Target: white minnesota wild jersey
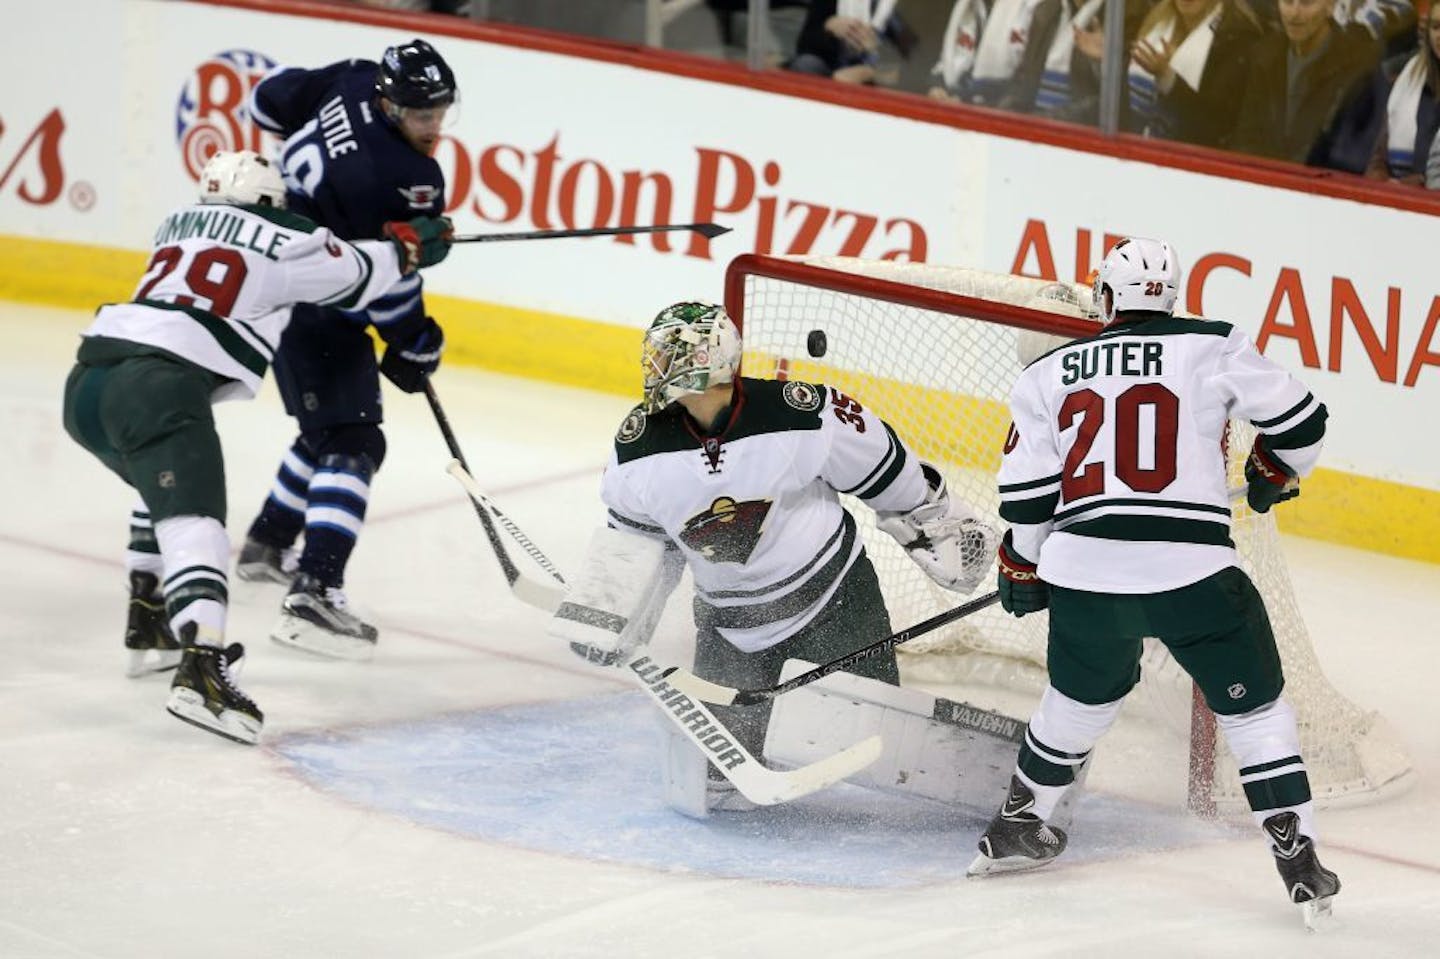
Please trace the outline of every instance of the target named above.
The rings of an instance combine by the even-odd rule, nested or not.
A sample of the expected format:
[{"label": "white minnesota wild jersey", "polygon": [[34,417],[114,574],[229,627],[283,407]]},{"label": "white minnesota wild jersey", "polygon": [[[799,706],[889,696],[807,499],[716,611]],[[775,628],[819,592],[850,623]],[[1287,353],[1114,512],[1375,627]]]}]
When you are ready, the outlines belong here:
[{"label": "white minnesota wild jersey", "polygon": [[1295,378],[1259,353],[1246,334],[1227,323],[1152,315],[1113,324],[1101,332],[1053,351],[1026,367],[1014,386],[1011,399],[1012,425],[999,475],[1002,518],[1012,524],[1015,551],[1037,564],[1041,579],[1066,588],[1107,593],[1152,593],[1188,585],[1238,562],[1230,533],[1230,509],[1222,441],[1228,418],[1248,420],[1266,435],[1275,454],[1300,477],[1308,473],[1317,461],[1325,428],[1326,408]]},{"label": "white minnesota wild jersey", "polygon": [[821,384],[738,379],[736,398],[715,434],[703,434],[677,403],[650,417],[637,408],[621,424],[600,490],[611,525],[670,540],[682,550],[693,575],[698,595],[722,636],[747,653],[768,648],[798,631],[822,609],[864,549],[854,519],[839,503],[837,491],[857,496],[878,511],[908,511],[922,504],[928,489],[918,460],[888,425],[848,396]]},{"label": "white minnesota wild jersey", "polygon": [[347,309],[361,308],[401,280],[396,252],[390,241],[342,241],[304,217],[271,207],[198,204],[173,211],[161,224],[154,237],[152,257],[131,302],[104,305],[82,335],[112,338],[159,348],[232,380],[215,393],[215,401],[253,397],[273,357],[294,303],[307,302]]}]

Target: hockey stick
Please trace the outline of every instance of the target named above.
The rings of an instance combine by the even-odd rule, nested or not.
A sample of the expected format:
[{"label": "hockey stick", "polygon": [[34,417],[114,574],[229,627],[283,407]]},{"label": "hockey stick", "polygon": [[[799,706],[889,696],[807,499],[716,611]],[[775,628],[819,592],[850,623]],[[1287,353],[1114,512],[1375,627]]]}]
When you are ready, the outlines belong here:
[{"label": "hockey stick", "polygon": [[[743,690],[711,683],[680,667],[673,666],[663,669],[662,676],[674,687],[699,700],[718,705],[747,705],[765,701],[820,679],[864,660],[888,651],[899,645],[992,605],[1000,599],[997,591],[989,593],[916,624],[844,656],[771,687]],[[1238,486],[1226,491],[1231,500],[1245,496],[1247,486]]]},{"label": "hockey stick", "polygon": [[650,697],[666,716],[748,800],[760,805],[772,805],[792,800],[829,786],[858,772],[876,760],[882,752],[882,737],[873,735],[837,753],[811,764],[787,771],[772,770],[763,765],[739,743],[701,702],[665,679],[671,671],[641,654],[621,667],[632,673]]},{"label": "hockey stick", "polygon": [[729,232],[730,228],[707,222],[701,223],[603,228],[590,228],[563,230],[545,230],[521,232],[457,235],[451,238],[451,243],[491,242],[569,238],[576,237],[632,235],[679,231],[693,231],[710,240]]},{"label": "hockey stick", "polygon": [[997,590],[943,612],[839,658],[771,687],[744,690],[719,685],[705,680],[682,668],[673,666],[663,670],[661,675],[670,685],[694,698],[717,705],[748,705],[766,701],[892,649],[897,646],[992,605],[1000,599]]},{"label": "hockey stick", "polygon": [[[538,583],[522,574],[509,555],[490,516],[486,510],[487,504],[516,533],[523,536],[483,494],[478,498],[466,487],[477,516],[481,522],[490,545],[511,590],[522,602],[551,613],[560,605],[563,591]],[[468,477],[468,467],[433,386],[428,377],[425,382],[425,394],[435,419],[454,461]],[[549,572],[563,583],[558,572],[531,543],[532,556],[538,555]],[[527,537],[521,545],[529,543]]]},{"label": "hockey stick", "polygon": [[[502,510],[483,492],[459,460],[452,460],[446,470],[456,478],[476,507],[478,513],[487,524],[487,529],[493,529],[490,516],[526,551],[527,555],[550,576],[559,587],[531,579],[514,566],[513,562],[508,563],[515,574],[513,579],[506,573],[512,592],[524,603],[547,613],[554,613],[564,600],[566,581],[554,564]],[[509,560],[509,555],[497,549],[497,560],[503,555],[502,571]]]}]

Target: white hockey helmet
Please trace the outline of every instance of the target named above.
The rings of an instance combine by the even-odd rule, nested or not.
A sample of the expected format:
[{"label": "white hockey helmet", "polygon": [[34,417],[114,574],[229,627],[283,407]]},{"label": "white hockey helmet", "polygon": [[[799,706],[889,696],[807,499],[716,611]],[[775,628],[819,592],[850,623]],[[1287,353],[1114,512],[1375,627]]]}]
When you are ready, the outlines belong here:
[{"label": "white hockey helmet", "polygon": [[278,208],[285,207],[285,188],[278,169],[268,160],[253,151],[219,151],[211,157],[201,172],[199,182],[200,202],[237,205],[266,205]]},{"label": "white hockey helmet", "polygon": [[1118,313],[1126,311],[1151,311],[1169,314],[1173,312],[1177,298],[1180,275],[1178,262],[1173,250],[1167,242],[1148,238],[1133,237],[1121,239],[1107,254],[1098,269],[1094,284],[1094,306],[1105,324],[1113,323]]},{"label": "white hockey helmet", "polygon": [[642,349],[642,370],[644,378],[644,405],[647,412],[658,412],[685,395],[702,393],[711,386],[732,382],[741,360],[741,337],[738,329],[722,306],[697,302],[682,302],[671,305],[660,312],[646,331]]}]

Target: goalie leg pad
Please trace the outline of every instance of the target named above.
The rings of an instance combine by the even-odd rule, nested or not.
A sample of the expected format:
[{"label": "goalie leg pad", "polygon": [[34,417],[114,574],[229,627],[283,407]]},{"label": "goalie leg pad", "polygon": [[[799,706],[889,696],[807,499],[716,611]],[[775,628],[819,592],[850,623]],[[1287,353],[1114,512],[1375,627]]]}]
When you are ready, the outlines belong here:
[{"label": "goalie leg pad", "polygon": [[[964,806],[989,816],[999,796],[1004,796],[1025,727],[1021,720],[962,703],[846,673],[836,673],[776,698],[763,754],[775,764],[802,765],[866,736],[879,734],[885,749],[875,763],[848,779],[852,784]],[[786,663],[783,680],[813,668],[814,664],[792,659]]]},{"label": "goalie leg pad", "polygon": [[666,600],[683,573],[684,561],[677,550],[656,539],[604,526],[592,537],[581,569],[546,630],[549,634],[576,646],[595,650],[609,662],[624,658],[649,639],[657,625]]}]

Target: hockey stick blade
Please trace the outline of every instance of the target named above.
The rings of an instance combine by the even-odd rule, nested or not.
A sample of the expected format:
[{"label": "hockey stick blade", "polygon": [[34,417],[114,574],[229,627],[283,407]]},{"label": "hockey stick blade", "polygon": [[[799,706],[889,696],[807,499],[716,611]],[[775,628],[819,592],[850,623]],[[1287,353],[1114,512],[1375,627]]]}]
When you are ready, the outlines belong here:
[{"label": "hockey stick blade", "polygon": [[714,223],[704,222],[700,223],[602,228],[588,228],[565,230],[547,230],[501,233],[459,235],[452,237],[451,243],[498,242],[604,236],[613,236],[685,231],[698,233],[707,239],[714,239],[732,230]]},{"label": "hockey stick blade", "polygon": [[768,700],[849,667],[994,604],[1000,599],[998,591],[989,593],[902,630],[844,656],[771,687],[744,690],[715,684],[679,667],[669,667],[662,677],[672,686],[694,698],[716,705],[750,705]]},{"label": "hockey stick blade", "polygon": [[[452,460],[446,469],[460,484],[484,520],[488,520],[487,512],[492,513],[502,526],[555,581],[559,586],[538,582],[527,576],[512,564],[504,571],[512,593],[525,604],[552,614],[558,609],[565,596],[563,577],[549,560],[507,516],[483,493],[459,460]],[[487,530],[493,530],[493,526],[487,523]]]},{"label": "hockey stick blade", "polygon": [[654,703],[707,758],[711,764],[749,800],[759,805],[772,805],[789,801],[823,789],[859,772],[879,758],[883,747],[881,736],[872,736],[822,760],[791,770],[774,770],[764,766],[742,745],[731,737],[726,729],[704,705],[665,680],[670,669],[654,662],[647,656],[641,655],[623,665],[636,679]]}]

